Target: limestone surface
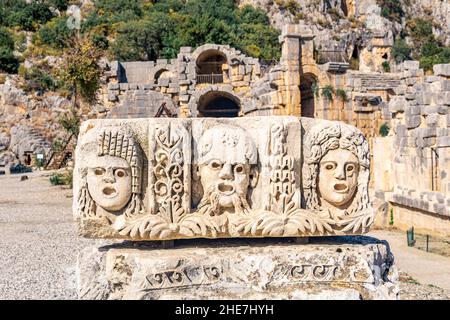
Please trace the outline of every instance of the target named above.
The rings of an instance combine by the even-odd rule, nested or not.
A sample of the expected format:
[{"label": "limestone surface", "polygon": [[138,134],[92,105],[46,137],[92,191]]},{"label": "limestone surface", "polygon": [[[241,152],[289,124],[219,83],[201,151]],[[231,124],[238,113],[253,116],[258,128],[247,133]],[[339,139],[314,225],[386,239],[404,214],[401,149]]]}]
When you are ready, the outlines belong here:
[{"label": "limestone surface", "polygon": [[243,241],[218,243],[204,240],[197,240],[194,247],[186,239],[175,248],[163,249],[155,244],[134,243],[134,246],[121,245],[106,247],[87,247],[80,254],[78,260],[78,294],[80,299],[269,299],[397,299],[399,290],[397,281],[398,273],[387,245],[381,242],[357,243],[312,244],[304,245],[289,243],[262,243],[257,244]]},{"label": "limestone surface", "polygon": [[369,166],[369,149],[367,141],[358,129],[341,123],[317,120],[301,121],[294,117],[255,117],[248,119],[244,118],[222,119],[211,118],[179,119],[156,118],[127,120],[97,120],[85,122],[82,127],[76,152],[76,166],[74,172],[74,213],[81,234],[90,237],[120,238],[136,240],[164,240],[184,238],[261,237],[289,237],[365,233],[373,220],[373,212],[368,196]]}]

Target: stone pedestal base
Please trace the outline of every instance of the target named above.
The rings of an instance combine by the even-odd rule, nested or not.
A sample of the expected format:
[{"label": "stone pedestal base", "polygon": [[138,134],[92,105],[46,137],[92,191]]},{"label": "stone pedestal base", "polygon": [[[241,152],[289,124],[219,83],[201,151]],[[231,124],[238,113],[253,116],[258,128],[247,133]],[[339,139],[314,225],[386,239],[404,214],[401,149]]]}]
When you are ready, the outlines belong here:
[{"label": "stone pedestal base", "polygon": [[203,240],[189,241],[177,241],[174,248],[164,248],[159,244],[130,243],[105,247],[86,247],[80,254],[78,260],[78,293],[80,299],[398,299],[397,269],[393,264],[393,258],[387,243],[383,243],[367,237],[352,237],[353,243],[324,239],[317,243],[311,239],[309,244],[296,244],[295,240],[278,242],[268,239],[264,241],[247,240],[231,241],[209,241]]}]

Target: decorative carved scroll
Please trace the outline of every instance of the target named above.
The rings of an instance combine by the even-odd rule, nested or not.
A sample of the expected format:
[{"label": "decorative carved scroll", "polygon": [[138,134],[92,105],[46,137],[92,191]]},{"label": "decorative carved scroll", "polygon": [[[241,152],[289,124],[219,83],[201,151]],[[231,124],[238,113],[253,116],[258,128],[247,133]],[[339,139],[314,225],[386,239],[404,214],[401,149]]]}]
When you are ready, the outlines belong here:
[{"label": "decorative carved scroll", "polygon": [[222,267],[205,265],[203,266],[188,266],[146,275],[144,280],[141,283],[142,291],[147,291],[172,288],[178,288],[190,286],[194,286],[209,285],[219,281],[223,273]]}]

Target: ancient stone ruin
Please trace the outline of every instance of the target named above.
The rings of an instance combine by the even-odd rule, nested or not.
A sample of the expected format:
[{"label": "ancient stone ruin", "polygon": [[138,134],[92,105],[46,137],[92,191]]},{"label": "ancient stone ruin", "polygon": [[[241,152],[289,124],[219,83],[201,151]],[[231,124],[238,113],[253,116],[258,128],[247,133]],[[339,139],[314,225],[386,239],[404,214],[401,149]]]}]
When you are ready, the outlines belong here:
[{"label": "ancient stone ruin", "polygon": [[[197,239],[192,244],[201,243],[200,238],[226,238],[297,237],[340,235],[356,235],[365,233],[374,221],[374,214],[368,192],[370,159],[368,142],[359,130],[343,123],[286,116],[276,117],[172,119],[160,118],[109,120],[89,120],[82,125],[76,152],[76,165],[74,173],[74,214],[80,234],[87,237],[139,240]],[[214,297],[270,297],[274,298],[331,297],[395,298],[397,293],[392,255],[384,243],[327,244],[323,246],[279,245],[270,244],[262,247],[243,246],[238,253],[226,243],[218,247],[205,246],[202,250],[191,246],[162,250],[147,243],[145,249],[136,251],[120,243],[110,249],[87,248],[79,258],[80,298],[105,298],[146,299],[174,297],[209,297],[215,289]],[[112,281],[119,281],[121,289],[112,289]],[[242,295],[235,292],[233,285],[243,289]],[[304,283],[317,284],[318,288],[310,289]],[[282,292],[288,287],[288,296]],[[258,277],[250,276],[257,271]]]},{"label": "ancient stone ruin", "polygon": [[[173,117],[242,117],[288,115],[342,121],[358,128],[368,140],[373,152],[371,188],[374,192],[374,210],[380,214],[374,223],[381,228],[391,227],[393,220],[395,227],[405,231],[413,226],[419,233],[445,237],[450,235],[450,176],[447,171],[450,166],[450,112],[450,64],[435,64],[432,75],[419,68],[419,61],[405,61],[392,67],[391,72],[380,72],[383,63],[389,62],[393,43],[392,34],[388,32],[374,33],[369,46],[360,52],[355,48],[360,70],[349,69],[348,56],[337,49],[327,51],[325,42],[304,24],[284,24],[280,38],[282,49],[280,62],[268,68],[261,62],[225,45],[206,44],[195,49],[188,47],[182,47],[176,59],[141,62],[112,62],[108,75],[108,87],[103,93],[103,103],[109,111],[101,116],[107,118],[143,118],[155,116],[163,102]],[[377,22],[373,27],[378,30],[381,26]]]}]

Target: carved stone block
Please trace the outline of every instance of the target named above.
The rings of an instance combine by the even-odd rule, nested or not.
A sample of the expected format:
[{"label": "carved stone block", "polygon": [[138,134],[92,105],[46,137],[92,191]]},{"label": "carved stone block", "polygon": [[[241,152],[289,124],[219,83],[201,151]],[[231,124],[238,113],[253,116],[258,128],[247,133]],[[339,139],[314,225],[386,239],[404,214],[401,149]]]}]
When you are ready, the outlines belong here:
[{"label": "carved stone block", "polygon": [[118,238],[136,240],[164,240],[188,238],[265,237],[293,237],[325,235],[358,234],[365,232],[373,221],[373,212],[368,196],[369,168],[369,146],[361,132],[354,127],[338,122],[282,116],[277,117],[168,119],[162,118],[115,120],[89,120],[82,124],[76,154],[76,164],[74,172],[74,214],[81,234],[88,237]]},{"label": "carved stone block", "polygon": [[385,244],[374,241],[369,243],[362,241],[351,244],[345,243],[299,245],[290,243],[262,243],[258,246],[250,246],[243,241],[217,243],[211,244],[196,240],[196,246],[182,243],[175,248],[169,250],[160,248],[154,243],[141,244],[138,249],[136,246],[88,247],[81,252],[78,259],[78,294],[80,299],[272,299],[397,299],[399,290],[397,279],[398,272],[388,248]]}]

